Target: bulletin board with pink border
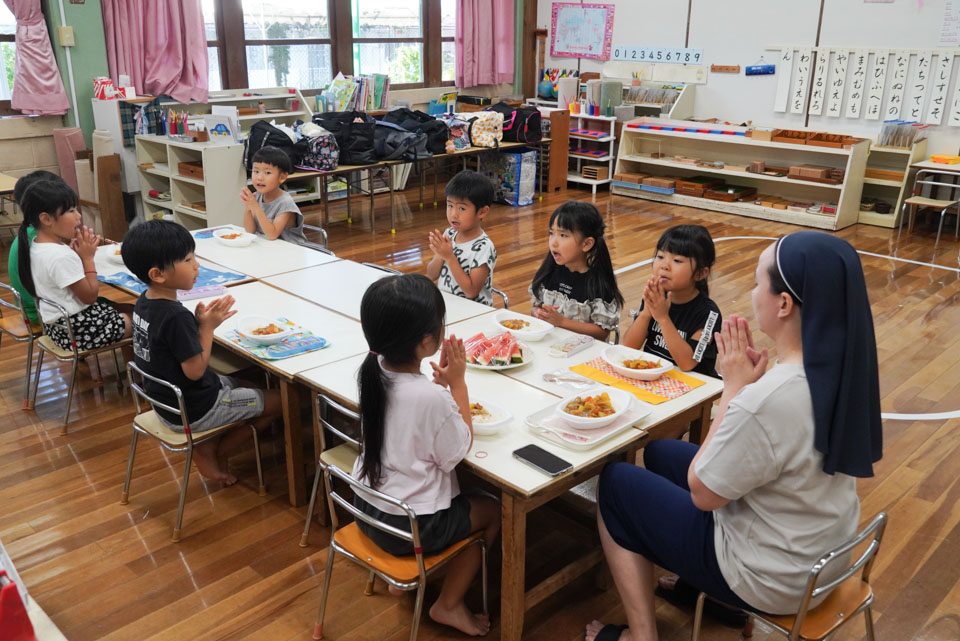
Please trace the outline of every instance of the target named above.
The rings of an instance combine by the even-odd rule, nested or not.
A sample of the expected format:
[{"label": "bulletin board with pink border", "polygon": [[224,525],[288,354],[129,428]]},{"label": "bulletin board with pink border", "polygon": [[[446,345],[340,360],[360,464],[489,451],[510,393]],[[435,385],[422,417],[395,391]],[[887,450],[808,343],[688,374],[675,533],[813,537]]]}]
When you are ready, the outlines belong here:
[{"label": "bulletin board with pink border", "polygon": [[610,56],[614,15],[614,4],[589,4],[554,2],[552,6],[551,56],[585,58],[600,60],[609,60]]}]

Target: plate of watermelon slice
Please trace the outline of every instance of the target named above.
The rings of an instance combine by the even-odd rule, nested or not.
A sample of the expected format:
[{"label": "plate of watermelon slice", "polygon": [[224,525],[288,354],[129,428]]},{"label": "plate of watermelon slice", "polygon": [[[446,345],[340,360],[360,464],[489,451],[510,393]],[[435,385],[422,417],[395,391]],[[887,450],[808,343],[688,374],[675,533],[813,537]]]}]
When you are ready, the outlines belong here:
[{"label": "plate of watermelon slice", "polygon": [[468,367],[486,370],[505,370],[522,366],[533,360],[533,354],[529,347],[517,341],[509,331],[488,337],[482,332],[464,341]]}]

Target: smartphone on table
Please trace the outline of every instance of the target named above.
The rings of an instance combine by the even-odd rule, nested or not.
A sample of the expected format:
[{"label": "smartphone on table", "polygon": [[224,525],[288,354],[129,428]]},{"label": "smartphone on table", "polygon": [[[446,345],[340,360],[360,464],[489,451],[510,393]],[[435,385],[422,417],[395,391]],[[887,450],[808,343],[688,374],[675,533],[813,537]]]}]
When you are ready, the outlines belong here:
[{"label": "smartphone on table", "polygon": [[513,451],[513,456],[519,460],[531,466],[552,477],[554,477],[572,469],[573,465],[567,461],[534,444],[530,444]]}]

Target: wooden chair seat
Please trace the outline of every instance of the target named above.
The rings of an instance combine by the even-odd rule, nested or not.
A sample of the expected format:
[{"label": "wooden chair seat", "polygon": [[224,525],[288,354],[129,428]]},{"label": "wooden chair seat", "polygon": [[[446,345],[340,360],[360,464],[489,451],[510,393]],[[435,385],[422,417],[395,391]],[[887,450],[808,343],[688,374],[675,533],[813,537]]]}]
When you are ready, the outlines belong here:
[{"label": "wooden chair seat", "polygon": [[[47,335],[43,335],[37,340],[38,345],[45,351],[52,354],[60,360],[71,360],[74,356],[74,351],[67,349],[63,349],[58,345]],[[132,338],[126,338],[122,340],[99,348],[88,350],[78,350],[78,354],[79,358],[83,358],[88,355],[115,349],[132,344]]]},{"label": "wooden chair seat", "polygon": [[[188,441],[186,434],[172,429],[162,422],[154,409],[135,416],[133,422],[135,426],[145,433],[167,445],[170,449],[177,450],[186,448]],[[236,422],[208,430],[193,433],[194,443],[202,442],[214,435],[241,425],[244,422]]]},{"label": "wooden chair seat", "polygon": [[30,337],[31,332],[35,336],[40,336],[43,332],[42,326],[31,323],[29,329],[21,316],[7,316],[5,317],[0,317],[0,330],[11,335],[18,340],[25,340]]},{"label": "wooden chair seat", "polygon": [[[800,638],[807,641],[820,641],[831,634],[865,604],[872,600],[873,594],[870,585],[862,581],[859,576],[854,576],[835,588],[820,605],[807,613],[800,630]],[[796,615],[776,616],[763,615],[762,618],[788,630],[792,629],[796,618]]]},{"label": "wooden chair seat", "polygon": [[[368,564],[379,573],[389,576],[397,582],[408,583],[418,580],[419,574],[415,556],[403,557],[396,557],[382,550],[358,528],[356,521],[336,531],[333,538],[338,545]],[[427,573],[468,545],[481,539],[482,532],[477,532],[447,548],[440,553],[423,559],[425,569]]]},{"label": "wooden chair seat", "polygon": [[359,454],[358,449],[352,444],[348,443],[344,443],[333,448],[323,451],[320,456],[321,461],[328,465],[333,465],[348,474],[352,474],[354,464]]},{"label": "wooden chair seat", "polygon": [[918,196],[912,196],[904,201],[905,204],[921,207],[929,207],[941,210],[958,204],[958,200],[941,200]]}]

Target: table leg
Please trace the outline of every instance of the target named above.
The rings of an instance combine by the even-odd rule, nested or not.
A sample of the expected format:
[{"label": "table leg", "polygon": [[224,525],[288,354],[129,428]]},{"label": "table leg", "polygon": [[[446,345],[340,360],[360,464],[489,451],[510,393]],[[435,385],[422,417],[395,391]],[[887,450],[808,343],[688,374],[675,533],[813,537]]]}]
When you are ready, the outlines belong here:
[{"label": "table leg", "polygon": [[501,515],[502,521],[501,537],[502,541],[501,617],[501,641],[521,641],[525,609],[525,590],[526,512],[523,502],[504,491],[502,495]]},{"label": "table leg", "polygon": [[302,427],[300,415],[300,386],[292,382],[282,380],[280,384],[284,430],[285,453],[287,468],[289,499],[291,505],[296,506],[304,505],[306,498],[302,436]]},{"label": "table leg", "polygon": [[711,417],[713,405],[712,401],[702,403],[700,407],[701,411],[701,416],[699,422],[695,421],[692,423],[689,435],[689,442],[699,444],[701,444],[711,424]]},{"label": "table leg", "polygon": [[435,159],[432,164],[434,176],[433,197],[433,204],[435,208],[438,206],[438,176],[439,170],[438,163]]},{"label": "table leg", "polygon": [[396,234],[396,206],[394,196],[394,184],[395,176],[393,171],[391,168],[388,177],[388,193],[390,201],[391,229],[391,234]]},{"label": "table leg", "polygon": [[423,197],[425,181],[424,166],[425,168],[426,163],[424,162],[417,161],[416,165],[419,175],[419,207],[421,210],[424,206]]},{"label": "table leg", "polygon": [[[319,459],[320,455],[325,449],[323,430],[320,422],[321,418],[321,405],[315,391],[309,390],[312,400],[313,434],[315,458]],[[314,516],[319,524],[325,526],[329,524],[329,514],[325,490],[321,481],[321,487],[319,492],[322,496],[315,499]]]},{"label": "table leg", "polygon": [[320,176],[319,179],[321,194],[322,216],[322,226],[326,229],[329,225],[329,205],[327,185],[327,180],[326,176]]},{"label": "table leg", "polygon": [[351,190],[351,172],[343,174],[346,188],[345,194],[347,211],[347,217],[348,223],[352,222],[351,200],[350,196]]}]

